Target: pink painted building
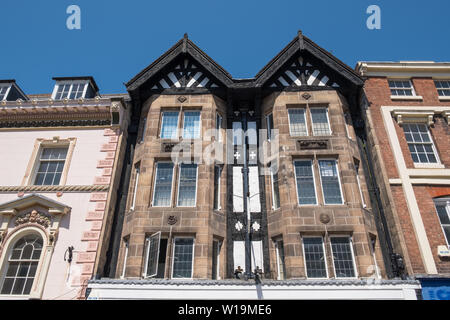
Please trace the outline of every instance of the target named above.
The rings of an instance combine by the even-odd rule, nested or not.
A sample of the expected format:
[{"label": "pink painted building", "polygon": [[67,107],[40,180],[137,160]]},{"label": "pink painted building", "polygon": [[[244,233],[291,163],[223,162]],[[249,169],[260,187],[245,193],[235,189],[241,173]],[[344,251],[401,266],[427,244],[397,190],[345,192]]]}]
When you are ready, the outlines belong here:
[{"label": "pink painted building", "polygon": [[0,181],[0,299],[79,299],[84,297],[87,281],[104,269],[113,218],[124,152],[118,152],[124,148],[129,114],[125,95],[101,95],[92,77],[54,78],[55,84],[52,94],[26,96],[13,79],[0,81]]}]

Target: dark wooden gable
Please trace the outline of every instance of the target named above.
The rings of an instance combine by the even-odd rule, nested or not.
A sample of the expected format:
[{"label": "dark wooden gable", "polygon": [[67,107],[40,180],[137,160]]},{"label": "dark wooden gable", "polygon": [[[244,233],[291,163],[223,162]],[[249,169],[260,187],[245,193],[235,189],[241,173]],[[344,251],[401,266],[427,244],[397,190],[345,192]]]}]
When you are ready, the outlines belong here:
[{"label": "dark wooden gable", "polygon": [[179,59],[168,68],[167,68],[157,76],[152,84],[151,89],[157,91],[176,88],[200,88],[213,89],[223,85],[210,74],[201,64],[189,57],[185,57],[180,59]]},{"label": "dark wooden gable", "polygon": [[284,90],[288,88],[294,89],[299,88],[305,89],[314,88],[332,88],[342,91],[349,91],[350,88],[361,87],[364,83],[362,78],[352,69],[333,55],[316,44],[300,33],[255,76],[255,83],[256,87],[262,87],[274,90]]},{"label": "dark wooden gable", "polygon": [[191,41],[186,36],[182,39],[126,84],[127,89],[132,97],[138,97],[142,102],[153,94],[160,93],[168,94],[197,93],[205,93],[214,90],[225,89],[233,84],[233,80],[230,74]]},{"label": "dark wooden gable", "polygon": [[298,55],[289,60],[283,68],[279,71],[265,84],[271,88],[282,89],[286,87],[300,87],[304,86],[321,87],[329,87],[338,88],[341,86],[339,77],[335,75],[332,70],[328,70],[324,65],[305,55]]}]

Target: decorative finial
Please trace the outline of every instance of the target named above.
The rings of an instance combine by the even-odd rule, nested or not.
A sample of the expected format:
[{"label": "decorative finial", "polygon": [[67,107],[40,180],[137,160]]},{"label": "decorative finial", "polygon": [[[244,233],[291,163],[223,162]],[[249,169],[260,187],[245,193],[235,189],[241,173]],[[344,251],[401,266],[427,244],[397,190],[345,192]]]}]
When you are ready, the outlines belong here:
[{"label": "decorative finial", "polygon": [[303,34],[301,30],[298,30],[298,32],[299,46],[300,50],[304,50],[304,41]]}]

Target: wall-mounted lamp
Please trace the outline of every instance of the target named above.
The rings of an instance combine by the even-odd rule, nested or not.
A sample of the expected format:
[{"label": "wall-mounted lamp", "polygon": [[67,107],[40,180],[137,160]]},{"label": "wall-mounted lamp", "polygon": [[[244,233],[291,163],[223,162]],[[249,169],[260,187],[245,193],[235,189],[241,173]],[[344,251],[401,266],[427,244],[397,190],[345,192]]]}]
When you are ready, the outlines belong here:
[{"label": "wall-mounted lamp", "polygon": [[[73,254],[74,247],[73,246],[69,246],[66,250],[64,254],[64,261],[68,261],[68,263],[71,263],[72,262]],[[68,252],[68,257],[66,260],[66,256]]]}]

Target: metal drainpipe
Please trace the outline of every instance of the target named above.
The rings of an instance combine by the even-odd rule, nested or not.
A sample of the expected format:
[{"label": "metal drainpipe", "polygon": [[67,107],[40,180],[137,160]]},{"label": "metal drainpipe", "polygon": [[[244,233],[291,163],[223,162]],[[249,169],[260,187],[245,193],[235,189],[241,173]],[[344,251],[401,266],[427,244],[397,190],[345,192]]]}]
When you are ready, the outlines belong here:
[{"label": "metal drainpipe", "polygon": [[246,213],[247,217],[245,220],[245,279],[248,279],[252,277],[251,264],[251,258],[250,235],[250,214],[248,206],[249,189],[248,182],[248,174],[249,170],[247,160],[247,155],[246,134],[248,125],[247,122],[247,111],[242,111],[242,124],[243,132],[242,136],[243,150],[243,158],[244,166],[242,170],[243,176],[243,189],[244,213]]}]

